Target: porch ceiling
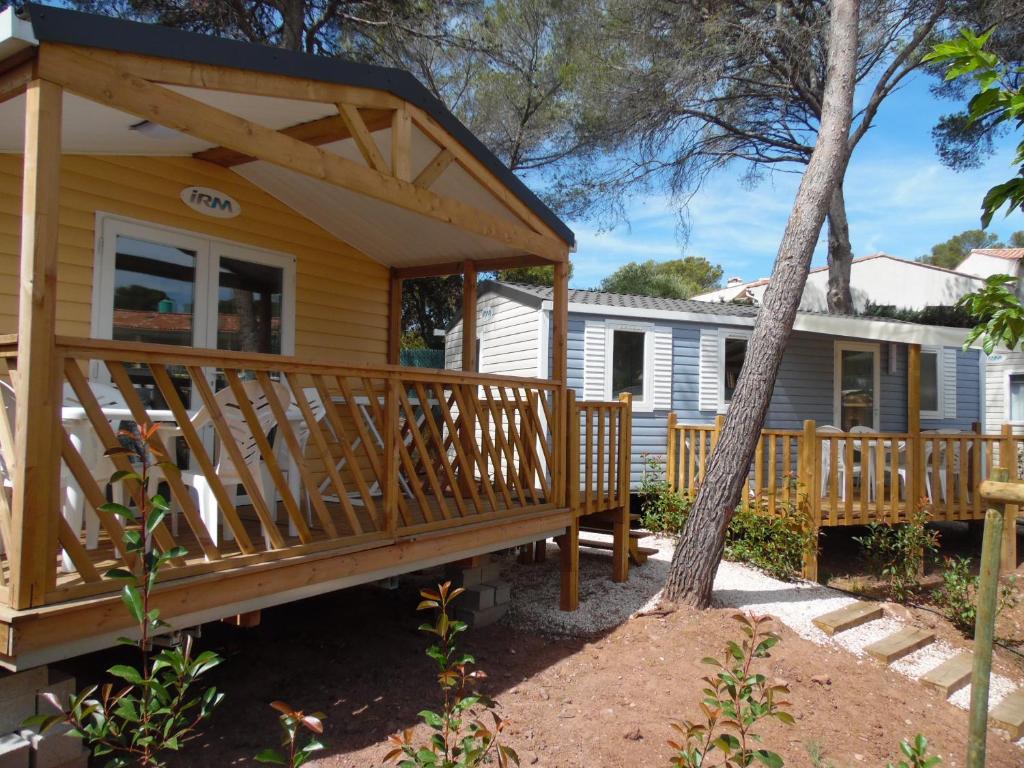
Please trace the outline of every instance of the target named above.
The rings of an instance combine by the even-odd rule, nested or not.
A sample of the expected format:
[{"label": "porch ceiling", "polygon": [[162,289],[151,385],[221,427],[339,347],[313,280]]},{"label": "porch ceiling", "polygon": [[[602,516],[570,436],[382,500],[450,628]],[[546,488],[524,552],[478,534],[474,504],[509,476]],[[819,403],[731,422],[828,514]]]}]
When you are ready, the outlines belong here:
[{"label": "porch ceiling", "polygon": [[[381,263],[393,267],[417,266],[445,261],[512,257],[522,254],[522,250],[361,194],[261,160],[231,165],[231,170],[289,206],[296,212]],[[64,96],[62,148],[66,154],[149,156],[189,156],[214,148],[214,144],[178,131],[162,127],[151,133],[132,128],[143,121],[136,116],[66,92]],[[339,115],[335,104],[168,85],[171,90],[259,125],[279,130]],[[464,203],[521,226],[521,219],[458,163],[450,163],[431,185],[432,192]],[[23,152],[24,94],[0,103],[0,153]],[[413,179],[438,155],[439,147],[415,125],[411,128],[410,163]],[[320,149],[362,164],[362,156],[353,138],[320,145]],[[391,128],[373,131],[372,137],[385,162],[391,163]]]}]

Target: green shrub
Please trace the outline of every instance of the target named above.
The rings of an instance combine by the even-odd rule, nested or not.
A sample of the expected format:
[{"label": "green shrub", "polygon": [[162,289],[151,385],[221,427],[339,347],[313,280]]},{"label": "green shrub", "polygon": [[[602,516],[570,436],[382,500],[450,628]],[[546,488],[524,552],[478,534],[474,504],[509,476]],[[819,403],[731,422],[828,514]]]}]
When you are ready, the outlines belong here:
[{"label": "green shrub", "polygon": [[[158,451],[155,425],[139,425],[139,435],[125,435],[133,448],[119,447],[107,450],[106,455],[132,455],[140,471],[117,471],[109,482],[129,484],[129,490],[140,487],[135,506],[107,503],[99,509],[124,521],[123,542],[130,568],[111,568],[106,577],[123,581],[122,600],[136,624],[139,640],[120,638],[119,643],[138,648],[140,665],[119,664],[109,668],[108,673],[124,682],[94,685],[62,702],[54,693],[40,694],[58,714],[36,716],[26,721],[27,727],[38,727],[41,733],[62,722],[70,725],[72,734],[85,741],[94,757],[107,757],[106,768],[120,768],[131,765],[147,768],[163,766],[162,754],[177,751],[197,736],[197,727],[208,718],[224,696],[211,686],[198,696],[194,692],[198,679],[222,661],[215,653],[206,650],[193,658],[191,636],[180,646],[152,653],[152,637],[170,626],[160,618],[159,608],[151,607],[151,595],[163,565],[188,553],[180,546],[161,552],[153,543],[153,533],[170,510],[167,501],[158,494],[146,499],[144,494],[151,467],[149,453]],[[166,474],[179,471],[167,456],[160,456],[158,465]]]},{"label": "green shrub", "polygon": [[641,525],[652,532],[670,535],[679,535],[682,531],[692,505],[692,499],[687,495],[673,491],[665,476],[664,466],[660,458],[645,453],[641,482],[638,492],[641,504]]},{"label": "green shrub", "polygon": [[889,762],[886,768],[933,768],[943,762],[939,756],[928,755],[927,751],[928,741],[923,735],[917,734],[913,741],[901,740],[899,747],[901,752],[905,758],[896,763]]},{"label": "green shrub", "polygon": [[919,584],[926,557],[936,554],[939,547],[939,532],[925,528],[930,514],[925,510],[918,510],[906,523],[897,525],[876,523],[869,524],[865,536],[853,538],[864,548],[872,568],[885,580],[890,597],[901,602],[908,600]]},{"label": "green shrub", "polygon": [[[317,737],[323,734],[323,720],[325,716],[321,713],[308,714],[294,709],[284,701],[273,701],[270,706],[279,713],[279,721],[283,734],[281,745],[285,751],[271,748],[263,750],[255,756],[256,762],[286,766],[290,768],[300,768],[312,758],[312,754],[325,748]],[[298,741],[299,733],[303,730],[312,734],[305,745],[300,746]]]},{"label": "green shrub", "polygon": [[[472,669],[476,661],[471,655],[459,652],[456,638],[467,629],[466,623],[449,618],[450,603],[465,591],[461,588],[451,589],[451,582],[444,582],[435,591],[423,590],[418,610],[435,610],[435,622],[422,624],[419,629],[435,636],[437,641],[427,649],[427,655],[436,663],[441,697],[441,711],[423,710],[418,715],[433,732],[427,744],[414,744],[412,728],[390,739],[394,747],[385,757],[384,762],[396,761],[400,768],[472,768],[493,762],[500,768],[506,768],[512,763],[519,766],[519,757],[513,749],[499,742],[505,723],[496,713],[497,704],[474,689],[476,682],[486,676],[482,671]],[[489,712],[491,722],[485,724],[481,710]]]},{"label": "green shrub", "polygon": [[782,580],[789,580],[801,574],[804,555],[816,545],[814,531],[797,505],[781,505],[774,516],[761,511],[739,509],[735,514],[726,532],[725,557],[730,560],[749,563]]},{"label": "green shrub", "polygon": [[[977,612],[976,603],[979,580],[979,576],[970,574],[971,560],[967,557],[955,557],[945,559],[945,566],[942,573],[943,585],[933,596],[934,601],[945,617],[966,635],[973,635]],[[1001,583],[997,604],[996,616],[1006,608],[1015,606],[1019,600],[1015,576],[1011,576],[1008,581]]]},{"label": "green shrub", "polygon": [[761,737],[753,731],[759,721],[770,718],[789,724],[794,724],[794,717],[782,708],[789,705],[782,697],[789,692],[788,686],[770,683],[765,675],[753,670],[755,663],[770,656],[769,650],[779,642],[779,637],[768,631],[765,626],[772,620],[768,617],[737,614],[733,618],[740,623],[745,639],[740,643],[728,641],[722,661],[709,657],[704,658],[703,663],[714,667],[714,672],[703,678],[705,696],[701,704],[702,718],[697,721],[685,720],[681,723],[672,723],[672,728],[682,735],[682,740],[667,742],[674,751],[670,764],[677,768],[708,768],[714,759],[720,759],[720,766],[749,766],[756,761],[769,768],[781,768],[783,760],[776,752],[754,746],[761,742]]}]

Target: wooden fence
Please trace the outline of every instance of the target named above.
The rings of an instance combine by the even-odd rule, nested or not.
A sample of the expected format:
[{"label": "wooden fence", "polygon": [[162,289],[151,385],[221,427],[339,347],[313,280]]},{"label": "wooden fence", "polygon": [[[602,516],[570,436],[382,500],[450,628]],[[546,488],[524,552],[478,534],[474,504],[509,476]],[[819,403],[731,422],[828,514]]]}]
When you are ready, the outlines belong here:
[{"label": "wooden fence", "polygon": [[[1007,424],[998,435],[969,432],[928,432],[912,433],[859,431],[846,433],[805,420],[802,430],[762,430],[748,474],[740,507],[777,515],[785,505],[799,505],[815,529],[823,527],[905,522],[919,510],[926,510],[931,521],[972,521],[985,519],[985,504],[979,489],[997,467],[1006,466],[1012,478],[1016,478],[1019,440]],[[671,413],[669,420],[666,478],[672,489],[694,496],[701,484],[724,422],[724,416],[709,425],[679,424]]]}]

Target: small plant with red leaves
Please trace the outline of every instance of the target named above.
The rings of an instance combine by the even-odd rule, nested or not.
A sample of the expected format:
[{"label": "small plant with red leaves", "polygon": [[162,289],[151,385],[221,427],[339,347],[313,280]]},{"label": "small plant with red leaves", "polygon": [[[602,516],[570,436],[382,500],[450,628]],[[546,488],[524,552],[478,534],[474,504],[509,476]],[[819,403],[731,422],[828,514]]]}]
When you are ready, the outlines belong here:
[{"label": "small plant with red leaves", "polygon": [[[411,728],[389,739],[395,747],[385,756],[385,762],[396,761],[400,768],[472,768],[493,761],[501,768],[506,768],[512,763],[519,766],[519,757],[513,749],[499,742],[505,724],[496,712],[497,704],[474,689],[476,682],[485,678],[483,671],[471,669],[476,660],[470,655],[460,652],[457,646],[457,636],[467,630],[467,624],[449,617],[450,604],[465,591],[461,588],[452,589],[449,581],[432,590],[421,590],[422,600],[416,610],[436,610],[435,622],[422,624],[419,629],[437,637],[426,653],[437,664],[442,703],[441,712],[423,710],[418,715],[433,732],[427,744],[418,745],[413,742],[413,732]],[[485,723],[481,709],[489,711],[491,724]]]},{"label": "small plant with red leaves", "polygon": [[[317,737],[322,735],[324,714],[320,713],[308,714],[294,709],[284,701],[273,701],[270,706],[280,713],[279,719],[284,735],[281,745],[285,752],[272,748],[265,749],[255,757],[256,762],[289,766],[289,768],[298,768],[307,762],[314,752],[322,750],[324,746]],[[312,735],[304,746],[298,746],[299,733],[304,730]]]}]

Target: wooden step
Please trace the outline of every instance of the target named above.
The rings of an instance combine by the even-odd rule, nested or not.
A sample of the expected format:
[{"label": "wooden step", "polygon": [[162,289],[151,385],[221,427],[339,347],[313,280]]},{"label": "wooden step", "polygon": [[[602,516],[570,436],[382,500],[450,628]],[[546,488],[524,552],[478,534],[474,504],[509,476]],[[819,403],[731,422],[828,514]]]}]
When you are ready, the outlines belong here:
[{"label": "wooden step", "polygon": [[[658,553],[656,548],[638,546],[635,540],[630,539],[629,554],[630,559],[634,565],[643,565],[646,561],[647,557]],[[613,542],[608,541],[585,539],[580,538],[579,545],[582,547],[612,551],[613,549]]]},{"label": "wooden step", "polygon": [[921,678],[921,682],[947,697],[969,684],[972,670],[972,654],[963,652],[949,659],[928,672]]},{"label": "wooden step", "polygon": [[914,627],[906,627],[880,640],[866,646],[864,650],[871,656],[882,663],[889,664],[934,642],[935,638],[934,633]]},{"label": "wooden step", "polygon": [[1024,689],[1018,689],[1006,697],[990,711],[990,724],[1007,731],[1012,739],[1016,740],[1024,735]]},{"label": "wooden step", "polygon": [[813,619],[813,624],[830,636],[879,618],[883,615],[883,609],[877,604],[859,601]]},{"label": "wooden step", "polygon": [[[580,528],[580,532],[612,534],[613,530],[611,527],[605,528],[601,526],[594,526],[589,524],[581,524]],[[638,530],[630,529],[629,534],[630,538],[638,540],[654,535],[650,532],[645,530]]]}]

